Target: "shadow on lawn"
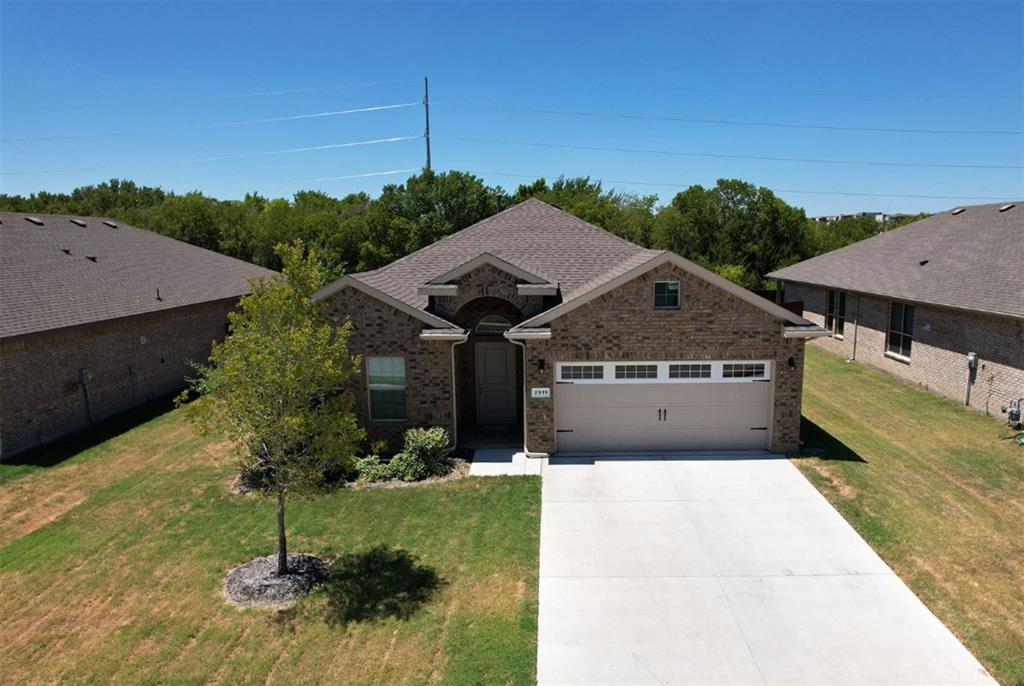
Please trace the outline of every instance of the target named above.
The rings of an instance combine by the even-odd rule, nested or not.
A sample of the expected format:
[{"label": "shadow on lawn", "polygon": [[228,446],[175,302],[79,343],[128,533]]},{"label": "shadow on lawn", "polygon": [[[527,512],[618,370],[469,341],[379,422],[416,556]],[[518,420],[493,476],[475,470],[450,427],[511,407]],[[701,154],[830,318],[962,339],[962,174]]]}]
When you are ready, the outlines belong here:
[{"label": "shadow on lawn", "polygon": [[380,545],[368,550],[344,555],[333,562],[328,580],[324,586],[328,600],[327,607],[327,619],[329,623],[338,625],[389,618],[408,619],[438,590],[443,586],[444,582],[434,569],[420,563],[416,557],[405,550]]},{"label": "shadow on lawn", "polygon": [[867,463],[867,461],[851,448],[824,429],[805,417],[801,417],[800,449],[795,458],[817,458],[823,460],[856,462]]},{"label": "shadow on lawn", "polygon": [[76,433],[57,439],[50,443],[19,454],[5,460],[4,465],[31,466],[45,468],[52,467],[86,450],[102,443],[174,409],[175,391],[98,422]]}]

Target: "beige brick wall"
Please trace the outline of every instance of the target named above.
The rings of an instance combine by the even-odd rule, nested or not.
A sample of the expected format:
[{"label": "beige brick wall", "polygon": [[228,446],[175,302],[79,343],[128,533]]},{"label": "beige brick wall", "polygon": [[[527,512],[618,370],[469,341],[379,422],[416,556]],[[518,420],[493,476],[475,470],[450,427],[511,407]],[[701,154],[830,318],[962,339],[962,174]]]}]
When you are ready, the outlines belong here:
[{"label": "beige brick wall", "polygon": [[[803,364],[803,340],[783,338],[781,321],[719,288],[672,266],[663,266],[621,286],[552,322],[552,339],[527,342],[527,385],[556,388],[554,376],[555,362],[569,360],[764,359],[774,361],[773,421],[770,448],[781,453],[798,448]],[[554,399],[527,398],[529,450],[539,452],[555,451]],[[654,310],[653,305],[653,281],[678,278],[681,286],[681,307],[677,310]],[[791,357],[795,368],[788,366]]]},{"label": "beige brick wall", "polygon": [[[886,355],[886,334],[890,301],[874,297],[849,294],[847,298],[847,323],[843,340],[830,338],[816,339],[815,344],[832,352],[884,370],[961,403],[965,400],[968,383],[967,352],[977,352],[979,360],[977,372],[971,376],[970,407],[998,416],[1001,405],[1024,394],[1024,321],[917,304],[915,310],[912,351],[909,363]],[[785,289],[787,301],[803,300],[805,317],[824,326],[826,290],[788,283]]]},{"label": "beige brick wall", "polygon": [[403,421],[374,422],[369,420],[367,379],[363,368],[353,385],[358,421],[367,431],[369,441],[387,440],[389,451],[394,452],[402,447],[402,435],[406,429],[416,426],[442,426],[452,433],[451,360],[451,342],[420,340],[419,335],[423,328],[422,322],[356,289],[346,288],[328,298],[328,311],[337,322],[352,321],[353,333],[349,340],[350,353],[362,356],[397,356],[405,358],[406,376],[406,401],[407,419]]},{"label": "beige brick wall", "polygon": [[[188,361],[204,361],[209,354],[211,341],[224,338],[228,312],[236,305],[234,299],[0,340],[0,449],[4,458],[79,430],[118,413],[181,388],[192,371]],[[92,378],[82,382],[80,369],[88,369]]]}]

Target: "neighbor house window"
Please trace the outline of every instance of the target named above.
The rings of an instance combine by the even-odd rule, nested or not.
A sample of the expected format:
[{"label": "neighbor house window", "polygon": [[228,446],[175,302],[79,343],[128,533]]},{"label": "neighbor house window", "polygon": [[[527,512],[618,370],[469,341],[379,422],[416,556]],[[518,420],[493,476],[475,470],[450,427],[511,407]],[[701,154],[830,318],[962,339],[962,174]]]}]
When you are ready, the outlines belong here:
[{"label": "neighbor house window", "polygon": [[900,303],[892,303],[890,311],[890,318],[887,345],[887,352],[906,358],[910,358],[912,341],[914,312],[914,306]]},{"label": "neighbor house window", "polygon": [[376,421],[397,421],[406,419],[406,382],[404,357],[366,357],[366,365],[369,393],[370,419]]},{"label": "neighbor house window", "polygon": [[654,305],[656,309],[674,309],[679,307],[679,293],[680,289],[678,281],[659,281],[654,283]]},{"label": "neighbor house window", "polygon": [[832,332],[833,336],[837,338],[842,338],[844,333],[846,302],[846,293],[842,291],[838,291],[828,290],[827,295],[826,320],[825,328]]},{"label": "neighbor house window", "polygon": [[761,378],[765,376],[766,367],[764,363],[727,363],[723,365],[723,378]]},{"label": "neighbor house window", "polygon": [[657,379],[657,365],[653,364],[631,364],[629,365],[615,365],[615,379]]},{"label": "neighbor house window", "polygon": [[669,364],[669,378],[676,379],[711,378],[711,364]]},{"label": "neighbor house window", "polygon": [[602,365],[566,365],[561,367],[561,380],[581,380],[604,379],[604,369]]}]

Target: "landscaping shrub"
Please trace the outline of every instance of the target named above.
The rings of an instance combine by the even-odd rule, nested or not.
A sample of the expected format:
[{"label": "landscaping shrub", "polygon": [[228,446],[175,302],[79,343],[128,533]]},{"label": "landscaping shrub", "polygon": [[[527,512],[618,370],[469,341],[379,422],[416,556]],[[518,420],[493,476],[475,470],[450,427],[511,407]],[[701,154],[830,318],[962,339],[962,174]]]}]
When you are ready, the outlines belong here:
[{"label": "landscaping shrub", "polygon": [[416,454],[402,451],[393,456],[388,466],[388,471],[391,478],[406,481],[417,481],[425,478],[431,475],[431,472],[423,461]]},{"label": "landscaping shrub", "polygon": [[445,449],[449,446],[449,439],[446,430],[440,426],[427,429],[416,428],[407,430],[404,437],[404,449],[395,455],[388,461],[381,457],[386,451],[387,446],[383,441],[375,442],[371,447],[371,454],[356,460],[355,468],[361,481],[378,482],[393,479],[405,481],[417,481],[446,471]]},{"label": "landscaping shrub", "polygon": [[359,458],[355,461],[355,467],[360,480],[371,482],[377,482],[384,481],[390,478],[389,464],[382,461],[380,455],[374,454]]},{"label": "landscaping shrub", "polygon": [[433,427],[428,429],[415,428],[407,430],[404,437],[404,446],[403,453],[411,454],[423,464],[429,474],[437,474],[444,470],[444,452],[450,442],[446,430],[442,427]]}]

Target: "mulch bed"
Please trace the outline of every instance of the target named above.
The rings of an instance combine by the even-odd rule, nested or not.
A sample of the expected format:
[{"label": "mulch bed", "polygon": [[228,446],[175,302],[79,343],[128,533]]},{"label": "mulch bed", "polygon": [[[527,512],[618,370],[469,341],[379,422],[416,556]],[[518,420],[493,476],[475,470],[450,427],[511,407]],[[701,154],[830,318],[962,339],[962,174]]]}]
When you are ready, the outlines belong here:
[{"label": "mulch bed", "polygon": [[311,555],[291,553],[288,557],[289,574],[277,576],[277,554],[263,557],[243,563],[225,573],[223,592],[228,601],[241,607],[259,607],[283,609],[289,607],[326,580],[329,572],[329,565],[319,558]]}]

